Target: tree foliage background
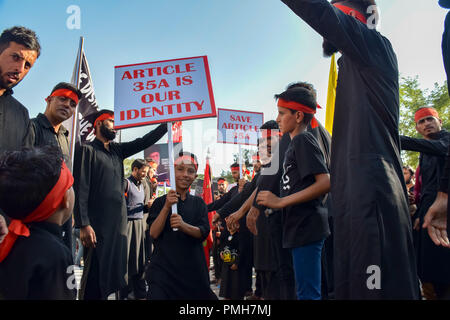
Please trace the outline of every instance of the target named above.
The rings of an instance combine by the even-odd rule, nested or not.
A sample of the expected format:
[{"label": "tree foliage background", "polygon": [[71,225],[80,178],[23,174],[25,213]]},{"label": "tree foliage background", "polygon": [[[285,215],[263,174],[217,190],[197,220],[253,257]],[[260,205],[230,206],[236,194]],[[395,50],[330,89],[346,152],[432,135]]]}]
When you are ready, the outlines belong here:
[{"label": "tree foliage background", "polygon": [[[401,135],[418,138],[424,138],[415,130],[414,114],[419,108],[428,106],[433,107],[437,110],[442,121],[442,128],[450,131],[450,114],[449,110],[450,100],[446,81],[442,84],[435,83],[433,89],[421,89],[420,87],[419,76],[414,77],[403,77],[400,81],[400,117],[399,130]],[[419,153],[408,151],[402,151],[402,156],[403,164],[408,165],[415,169],[419,163]]]}]

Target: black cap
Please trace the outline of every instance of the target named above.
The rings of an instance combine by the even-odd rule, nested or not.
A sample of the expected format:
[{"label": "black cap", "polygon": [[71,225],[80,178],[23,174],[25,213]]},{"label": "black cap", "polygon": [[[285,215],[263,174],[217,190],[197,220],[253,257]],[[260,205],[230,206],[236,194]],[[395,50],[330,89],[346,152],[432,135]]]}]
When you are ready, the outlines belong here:
[{"label": "black cap", "polygon": [[63,82],[59,82],[52,90],[51,93],[52,93],[57,90],[62,89],[67,89],[72,91],[77,94],[79,100],[80,99],[82,98],[82,94],[80,90],[74,85],[70,83]]},{"label": "black cap", "polygon": [[444,8],[450,9],[450,0],[439,0],[439,5]]}]

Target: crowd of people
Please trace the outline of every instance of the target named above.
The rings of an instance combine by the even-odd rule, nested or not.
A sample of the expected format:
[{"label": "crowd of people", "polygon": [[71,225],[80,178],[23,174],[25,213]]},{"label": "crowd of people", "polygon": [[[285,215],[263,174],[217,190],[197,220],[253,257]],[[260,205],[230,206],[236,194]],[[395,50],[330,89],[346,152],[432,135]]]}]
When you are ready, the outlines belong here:
[{"label": "crowd of people", "polygon": [[[415,111],[414,122],[421,139],[399,135],[399,75],[396,56],[389,41],[371,26],[371,0],[281,0],[296,14],[324,38],[324,56],[341,53],[332,137],[314,115],[318,106],[315,88],[307,82],[290,83],[283,92],[274,95],[278,118],[266,122],[260,129],[257,152],[253,158],[253,174],[235,162],[230,168],[234,182],[219,177],[211,204],[190,193],[190,187],[197,178],[198,162],[194,154],[184,150],[174,157],[175,181],[171,191],[160,197],[156,196],[156,162],[152,159],[137,159],[132,163],[130,177],[124,175],[123,160],[153,145],[167,133],[167,126],[162,124],[142,137],[129,142],[117,143],[113,110],[100,110],[95,114],[93,142],[76,145],[73,164],[70,158],[68,132],[62,123],[72,116],[83,94],[72,84],[59,82],[46,99],[45,111],[30,121],[27,109],[12,96],[12,88],[22,81],[38,59],[41,48],[35,32],[22,26],[3,30],[0,40],[0,299],[66,299],[103,300],[115,293],[117,299],[182,300],[250,299],[272,300],[369,299],[450,299],[450,244],[448,238],[448,197],[450,161],[450,135],[443,127],[439,114],[433,107],[424,106]],[[450,57],[448,50],[450,18],[446,18],[442,47],[446,73],[450,75]],[[419,167],[413,168],[401,162],[401,149],[420,153]],[[84,266],[80,290],[73,283],[73,264]],[[450,8],[450,0],[439,0],[441,7]],[[209,253],[213,261],[213,278],[209,273]],[[205,251],[205,241],[212,236],[212,247]],[[211,289],[212,283],[220,286],[218,297]],[[256,287],[251,279],[256,271]]]}]

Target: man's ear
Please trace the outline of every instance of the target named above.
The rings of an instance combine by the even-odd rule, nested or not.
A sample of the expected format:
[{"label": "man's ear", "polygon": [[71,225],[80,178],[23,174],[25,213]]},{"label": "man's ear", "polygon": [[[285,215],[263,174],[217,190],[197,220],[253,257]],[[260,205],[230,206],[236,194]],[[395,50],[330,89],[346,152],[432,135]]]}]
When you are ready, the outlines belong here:
[{"label": "man's ear", "polygon": [[301,111],[297,111],[296,114],[296,121],[297,123],[301,123],[303,121],[304,117],[304,113]]},{"label": "man's ear", "polygon": [[65,193],[62,201],[60,207],[60,209],[66,209],[70,208],[70,192],[71,188],[69,188]]}]

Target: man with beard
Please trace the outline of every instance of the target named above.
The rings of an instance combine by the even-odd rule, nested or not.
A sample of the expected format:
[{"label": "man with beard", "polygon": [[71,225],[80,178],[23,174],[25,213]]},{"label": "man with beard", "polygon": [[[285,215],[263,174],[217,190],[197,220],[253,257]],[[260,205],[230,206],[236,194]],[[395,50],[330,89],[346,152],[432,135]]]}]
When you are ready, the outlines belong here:
[{"label": "man with beard", "polygon": [[[447,149],[450,142],[450,134],[444,129],[442,129],[442,121],[434,108],[426,107],[416,111],[415,115],[416,129],[425,139],[418,139],[404,136],[400,136],[402,149],[412,151],[420,152],[420,158],[419,162],[421,181],[421,194],[416,212],[414,218],[419,219],[419,223],[414,224],[418,226],[423,223],[425,214],[435,200],[439,189],[440,179],[443,175]],[[450,274],[448,271],[450,268],[450,251],[445,248],[435,246],[424,229],[419,229],[417,249],[418,271],[424,289],[424,293],[427,300],[436,299],[450,299]]]},{"label": "man with beard", "polygon": [[8,150],[17,150],[25,145],[29,145],[28,136],[29,127],[30,123],[28,111],[25,107],[12,96],[13,93],[12,88],[16,86],[26,76],[40,54],[40,45],[35,33],[33,31],[23,27],[14,27],[9,29],[4,30],[0,37],[0,152]]},{"label": "man with beard", "polygon": [[[436,245],[441,245],[450,248],[450,244],[446,230],[450,230],[450,206],[448,206],[449,173],[450,169],[450,144],[449,146],[447,156],[447,160],[444,175],[441,180],[441,183],[437,197],[435,201],[425,216],[423,228],[427,228],[430,237]],[[445,18],[445,26],[442,41],[442,51],[445,70],[446,69],[448,90],[450,93],[450,83],[449,79],[450,73],[450,11]],[[450,0],[439,0],[439,5],[446,9],[450,9]]]},{"label": "man with beard", "polygon": [[114,112],[107,110],[102,110],[97,113],[94,127],[96,139],[92,142],[77,147],[75,152],[74,169],[76,201],[74,213],[76,227],[80,228],[80,237],[84,246],[88,248],[85,252],[85,265],[81,282],[80,300],[107,299],[108,295],[124,288],[127,284],[127,212],[124,195],[124,177],[123,160],[149,147],[158,141],[167,131],[167,124],[161,124],[156,129],[133,141],[124,143],[117,143],[113,142],[116,135],[114,128]]},{"label": "man with beard", "polygon": [[396,56],[389,41],[375,30],[377,12],[374,0],[334,0],[330,3],[326,0],[281,0],[324,38],[324,53],[327,57],[340,50],[342,57],[338,60],[339,72],[334,119],[331,162],[331,188],[334,225],[335,265],[335,299],[418,299],[418,283],[407,198],[402,172],[398,131],[399,113],[399,102],[398,69]]},{"label": "man with beard", "polygon": [[[37,146],[53,145],[59,147],[64,157],[65,162],[70,170],[72,169],[70,154],[70,146],[68,137],[69,131],[61,124],[72,116],[76,109],[78,102],[82,95],[79,89],[70,83],[61,82],[54,87],[50,95],[46,99],[47,105],[44,114],[39,113],[37,117],[31,120],[30,140],[33,146]],[[64,233],[63,238],[65,244],[72,250],[72,217],[63,224],[62,229]]]}]

